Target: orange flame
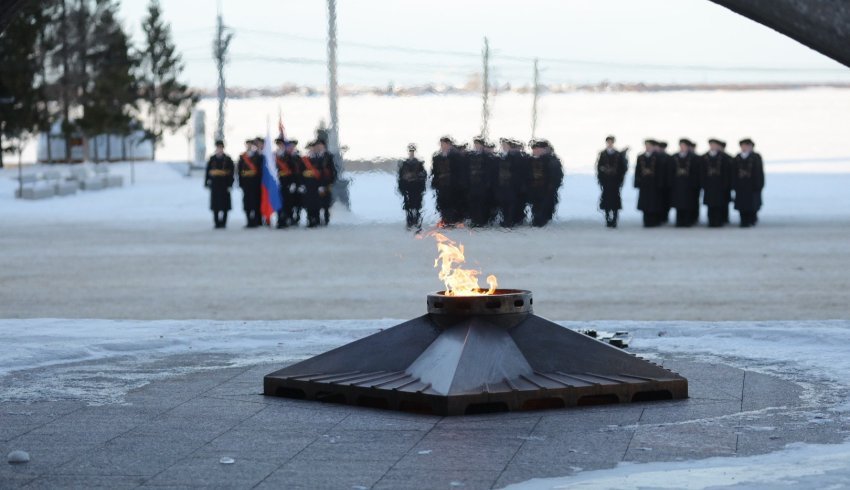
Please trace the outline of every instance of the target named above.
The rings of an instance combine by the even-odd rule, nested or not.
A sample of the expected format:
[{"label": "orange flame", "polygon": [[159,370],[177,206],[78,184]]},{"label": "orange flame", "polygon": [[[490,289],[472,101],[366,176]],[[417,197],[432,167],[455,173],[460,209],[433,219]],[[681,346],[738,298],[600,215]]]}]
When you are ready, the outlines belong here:
[{"label": "orange flame", "polygon": [[497,278],[493,275],[487,276],[486,281],[489,287],[486,291],[478,286],[478,277],[481,272],[477,270],[464,269],[460,267],[465,261],[463,244],[457,244],[441,233],[434,232],[431,234],[437,241],[438,256],[435,260],[434,268],[439,268],[438,278],[445,283],[445,294],[449,296],[466,296],[493,295],[497,288]]}]

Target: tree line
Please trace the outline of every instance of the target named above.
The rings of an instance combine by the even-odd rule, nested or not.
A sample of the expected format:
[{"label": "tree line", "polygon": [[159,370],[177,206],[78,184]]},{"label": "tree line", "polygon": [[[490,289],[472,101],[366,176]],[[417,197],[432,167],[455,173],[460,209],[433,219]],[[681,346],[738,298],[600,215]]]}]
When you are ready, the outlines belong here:
[{"label": "tree line", "polygon": [[[70,160],[71,143],[76,134],[88,138],[103,134],[127,135],[140,129],[156,148],[166,130],[174,131],[187,124],[199,96],[180,80],[185,65],[173,42],[170,26],[163,17],[159,0],[150,0],[146,14],[141,22],[142,38],[136,47],[118,17],[119,0],[44,0],[37,2],[27,2],[0,35],[0,168],[3,153],[20,153],[25,143],[39,131],[48,131],[55,121],[60,120],[65,155],[52,155],[48,144],[48,160]],[[98,160],[97,145],[93,145],[96,153],[90,156]]]}]

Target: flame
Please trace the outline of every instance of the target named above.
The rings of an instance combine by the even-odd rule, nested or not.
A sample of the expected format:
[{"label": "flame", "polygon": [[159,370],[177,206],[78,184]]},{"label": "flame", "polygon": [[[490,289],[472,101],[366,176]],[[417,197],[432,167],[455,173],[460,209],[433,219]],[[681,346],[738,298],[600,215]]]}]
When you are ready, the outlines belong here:
[{"label": "flame", "polygon": [[486,291],[478,286],[478,277],[481,272],[477,270],[464,269],[460,266],[465,263],[464,246],[456,243],[441,233],[434,232],[430,234],[437,240],[438,256],[435,260],[434,267],[439,269],[438,278],[445,283],[445,294],[449,296],[466,296],[493,295],[497,288],[497,278],[493,275],[487,276],[486,281],[489,287]]}]

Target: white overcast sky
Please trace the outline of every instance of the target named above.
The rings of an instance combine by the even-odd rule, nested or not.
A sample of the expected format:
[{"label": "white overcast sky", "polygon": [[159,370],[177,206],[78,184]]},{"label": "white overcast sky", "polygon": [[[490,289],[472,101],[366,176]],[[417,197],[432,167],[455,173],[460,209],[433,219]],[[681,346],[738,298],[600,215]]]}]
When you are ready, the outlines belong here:
[{"label": "white overcast sky", "polygon": [[[431,82],[462,83],[479,70],[483,36],[489,37],[495,81],[523,85],[532,81],[531,57],[540,57],[543,83],[618,81],[666,83],[794,81],[850,81],[850,70],[802,45],[707,0],[443,0],[414,1],[388,0],[337,0],[340,83],[354,85],[409,85]],[[221,0],[225,22],[235,30],[227,76],[230,86],[271,87],[289,83],[323,86],[326,76],[327,2],[323,0]],[[166,19],[171,23],[174,38],[186,61],[185,75],[192,86],[215,87],[216,76],[210,53],[216,14],[216,0],[161,0]],[[122,0],[121,12],[125,26],[138,38],[148,0]]]}]

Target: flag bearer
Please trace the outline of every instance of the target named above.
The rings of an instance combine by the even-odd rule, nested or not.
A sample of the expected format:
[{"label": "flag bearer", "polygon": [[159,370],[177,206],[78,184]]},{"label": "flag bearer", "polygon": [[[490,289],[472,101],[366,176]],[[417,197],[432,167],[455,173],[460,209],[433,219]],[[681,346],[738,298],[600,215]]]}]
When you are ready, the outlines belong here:
[{"label": "flag bearer", "polygon": [[253,138],[245,141],[246,147],[246,151],[241,154],[237,166],[239,177],[239,185],[243,193],[243,208],[245,212],[247,223],[246,228],[255,228],[261,225],[262,221],[261,212],[261,199],[262,171],[257,157],[256,142]]}]

